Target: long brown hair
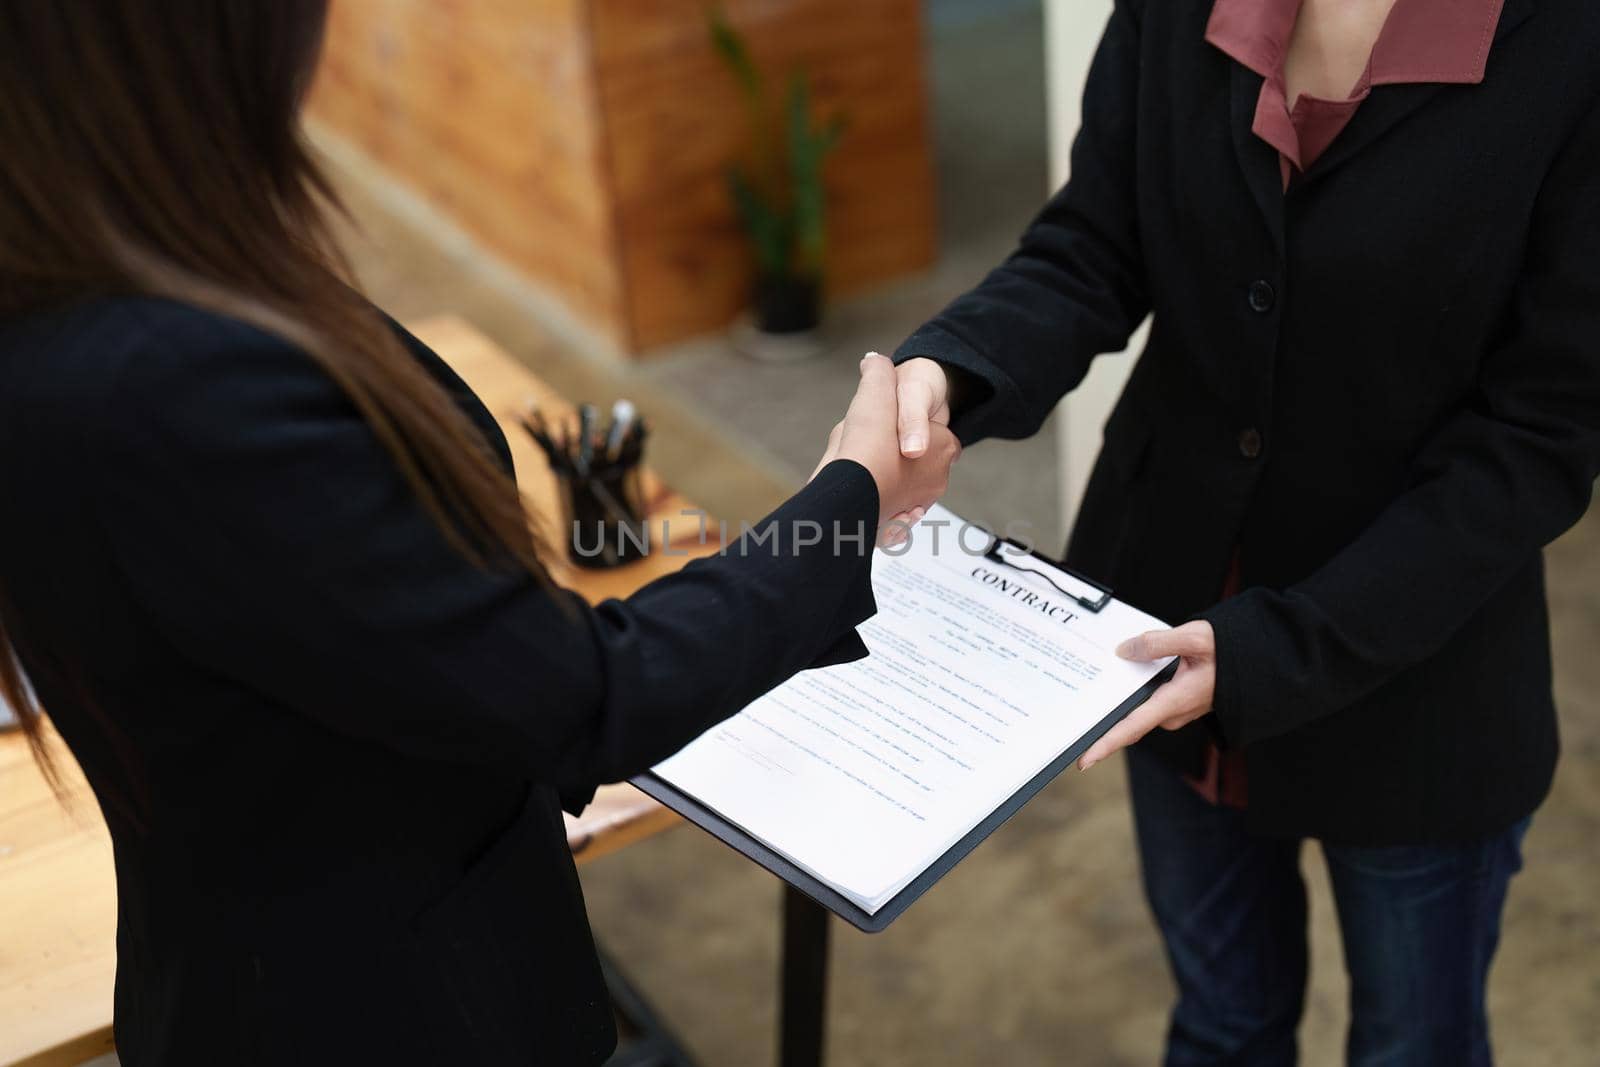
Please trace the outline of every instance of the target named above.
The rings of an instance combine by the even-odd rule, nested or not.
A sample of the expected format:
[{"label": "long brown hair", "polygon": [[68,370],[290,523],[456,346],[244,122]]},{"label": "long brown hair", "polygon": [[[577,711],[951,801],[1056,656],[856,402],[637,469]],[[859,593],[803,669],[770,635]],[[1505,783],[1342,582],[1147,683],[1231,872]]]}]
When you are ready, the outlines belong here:
[{"label": "long brown hair", "polygon": [[[482,565],[511,566],[545,577],[519,494],[478,430],[356,291],[324,225],[323,212],[338,202],[304,143],[298,113],[320,53],[327,0],[98,0],[92,3],[0,0],[0,318],[89,295],[135,293],[175,299],[256,325],[302,348],[342,388],[389,452],[428,512],[462,553]],[[0,614],[0,693],[13,705],[47,776],[53,771],[41,737],[39,715]]]}]

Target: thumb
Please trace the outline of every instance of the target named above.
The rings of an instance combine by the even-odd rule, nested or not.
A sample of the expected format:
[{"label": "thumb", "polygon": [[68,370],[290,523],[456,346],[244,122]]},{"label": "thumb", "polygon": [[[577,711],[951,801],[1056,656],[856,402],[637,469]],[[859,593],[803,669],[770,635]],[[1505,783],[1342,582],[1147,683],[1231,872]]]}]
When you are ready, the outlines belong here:
[{"label": "thumb", "polygon": [[926,451],[929,439],[928,425],[933,406],[933,395],[931,387],[925,382],[917,380],[901,380],[897,390],[899,421],[898,427],[901,453],[907,458],[917,458]]},{"label": "thumb", "polygon": [[1212,640],[1204,628],[1186,625],[1175,629],[1145,632],[1128,639],[1118,646],[1116,654],[1123,659],[1146,662],[1173,656],[1198,657],[1210,654],[1213,650]]}]

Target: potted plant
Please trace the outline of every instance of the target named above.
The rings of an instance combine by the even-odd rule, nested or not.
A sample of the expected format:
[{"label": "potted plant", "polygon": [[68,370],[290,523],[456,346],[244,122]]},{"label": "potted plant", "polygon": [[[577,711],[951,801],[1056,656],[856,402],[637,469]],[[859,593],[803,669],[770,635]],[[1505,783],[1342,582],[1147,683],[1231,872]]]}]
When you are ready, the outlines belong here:
[{"label": "potted plant", "polygon": [[800,72],[791,73],[781,105],[774,107],[763,73],[756,68],[743,37],[729,22],[720,5],[709,11],[710,34],[716,51],[739,84],[749,112],[753,133],[752,158],[748,164],[730,167],[728,178],[732,200],[753,251],[756,269],[752,295],[754,328],[763,336],[789,339],[789,349],[821,321],[826,225],[823,165],[839,141],[844,126],[838,115],[822,122],[813,117],[809,80]]}]

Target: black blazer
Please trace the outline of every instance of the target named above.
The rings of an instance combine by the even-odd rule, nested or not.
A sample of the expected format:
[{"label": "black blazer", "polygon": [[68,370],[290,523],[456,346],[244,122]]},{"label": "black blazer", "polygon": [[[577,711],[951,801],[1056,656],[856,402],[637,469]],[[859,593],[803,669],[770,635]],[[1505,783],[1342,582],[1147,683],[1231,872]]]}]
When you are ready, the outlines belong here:
[{"label": "black blazer", "polygon": [[[877,488],[859,464],[835,462],[771,517],[777,540],[696,563],[621,603],[561,602],[527,576],[477,570],[447,544],[344,395],[304,354],[253,328],[171,302],[104,299],[0,324],[0,590],[24,666],[99,797],[114,841],[119,900],[116,1041],[127,1067],[238,1064],[568,1065],[600,1062],[614,1045],[613,1025],[557,801],[645,769],[803,666],[864,654],[852,628],[873,612],[867,551],[789,543],[791,519],[869,528],[877,521]],[[416,355],[452,388],[509,464],[496,424],[439,360],[413,340]]]},{"label": "black blazer", "polygon": [[[905,342],[896,359],[927,355],[970,373],[974,395],[953,422],[962,440],[1029,435],[1099,353],[1119,350],[1148,311],[1154,331],[1110,420],[1066,559],[1127,599],[1175,624],[1199,615],[1215,626],[1219,659],[1215,714],[1176,737],[1159,732],[1149,741],[1186,766],[1201,752],[1208,725],[1247,754],[1250,823],[1259,830],[1376,844],[1451,840],[1498,830],[1536,808],[1550,784],[1557,752],[1541,549],[1585,513],[1600,463],[1600,7],[1591,0],[1508,0],[1482,85],[1377,86],[1329,151],[1284,195],[1276,152],[1250,132],[1261,79],[1204,41],[1209,0],[1118,0],[1088,80],[1069,182],[1048,204],[1005,264]],[[1246,592],[1217,604],[1236,547]]]}]

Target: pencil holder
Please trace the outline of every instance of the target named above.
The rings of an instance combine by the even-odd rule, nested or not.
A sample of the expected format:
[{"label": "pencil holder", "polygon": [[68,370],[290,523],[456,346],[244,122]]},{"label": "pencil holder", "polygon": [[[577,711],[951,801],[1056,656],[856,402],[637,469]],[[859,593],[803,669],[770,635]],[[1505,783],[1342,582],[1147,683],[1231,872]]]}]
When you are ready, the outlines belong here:
[{"label": "pencil holder", "polygon": [[621,399],[613,406],[608,427],[601,424],[598,409],[588,403],[578,407],[576,427],[569,416],[558,414],[548,417],[535,406],[522,412],[518,421],[543,451],[560,486],[567,525],[568,556],[575,566],[598,569],[615,567],[649,554],[648,518],[641,491],[641,461],[648,428],[630,401]]},{"label": "pencil holder", "polygon": [[589,475],[562,474],[559,480],[565,495],[568,524],[568,551],[571,562],[578,567],[601,569],[615,567],[649,554],[648,529],[641,502],[639,466],[610,465],[593,470]]}]

